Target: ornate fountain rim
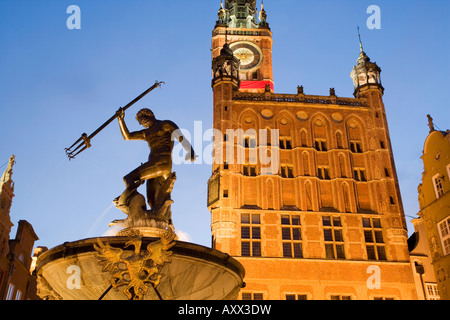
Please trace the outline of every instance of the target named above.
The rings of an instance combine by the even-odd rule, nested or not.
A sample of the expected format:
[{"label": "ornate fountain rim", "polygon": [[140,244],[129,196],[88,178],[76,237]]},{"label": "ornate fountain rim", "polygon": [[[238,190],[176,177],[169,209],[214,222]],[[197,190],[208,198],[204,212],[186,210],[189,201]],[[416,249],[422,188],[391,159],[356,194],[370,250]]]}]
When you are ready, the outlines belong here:
[{"label": "ornate fountain rim", "polygon": [[[95,252],[94,244],[96,244],[98,239],[115,247],[120,249],[127,250],[125,247],[128,237],[122,236],[114,236],[112,237],[97,237],[71,242],[66,242],[45,252],[37,258],[36,271],[37,273],[42,267],[48,263],[62,258],[66,258],[84,253]],[[243,280],[245,276],[245,270],[241,263],[229,255],[211,248],[191,243],[180,241],[174,241],[175,245],[171,249],[174,255],[185,256],[208,261],[227,268],[234,272]],[[153,242],[159,241],[161,238],[146,237],[142,237],[142,245],[145,246]]]}]

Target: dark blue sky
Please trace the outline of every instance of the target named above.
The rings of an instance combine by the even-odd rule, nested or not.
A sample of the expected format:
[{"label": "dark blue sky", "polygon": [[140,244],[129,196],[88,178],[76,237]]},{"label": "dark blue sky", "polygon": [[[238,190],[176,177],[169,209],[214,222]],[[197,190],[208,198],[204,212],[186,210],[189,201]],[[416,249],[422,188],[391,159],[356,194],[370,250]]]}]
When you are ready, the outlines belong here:
[{"label": "dark blue sky", "polygon": [[[201,121],[204,131],[212,126],[211,58],[211,36],[220,2],[216,0],[181,1],[175,0],[98,0],[94,1],[80,0],[1,0],[0,8],[0,165],[8,161],[11,154],[17,155],[13,178],[16,184],[14,203],[11,212],[13,223],[23,219],[32,223],[40,239],[36,245],[52,247],[61,243],[105,234],[109,221],[125,216],[112,205],[112,200],[123,191],[122,177],[148,158],[148,148],[143,142],[123,142],[116,121],[92,141],[94,147],[69,163],[64,152],[83,132],[91,133],[117,110],[158,80],[167,82],[162,89],[153,92],[130,110],[125,118],[133,131],[139,128],[133,117],[141,107],[150,107],[159,119],[170,119],[193,133],[194,121]],[[353,87],[349,74],[359,54],[356,26],[360,26],[365,51],[383,70],[384,99],[405,211],[410,217],[418,213],[417,190],[422,171],[421,153],[428,131],[426,114],[431,113],[438,128],[449,129],[450,110],[447,96],[450,70],[447,60],[450,55],[448,14],[450,2],[441,0],[421,1],[371,1],[357,0],[337,1],[265,0],[265,7],[274,39],[273,58],[275,93],[296,93],[296,85],[303,85],[307,94],[328,95],[329,87],[334,87],[338,96],[352,97]],[[206,206],[207,183],[212,167],[207,164],[174,166],[178,178],[174,190],[173,218],[176,228],[188,234],[192,242],[210,246],[210,216]],[[74,4],[81,8],[81,30],[69,30],[66,25],[67,7]],[[374,4],[381,8],[381,30],[369,30],[366,26],[367,8]]]}]

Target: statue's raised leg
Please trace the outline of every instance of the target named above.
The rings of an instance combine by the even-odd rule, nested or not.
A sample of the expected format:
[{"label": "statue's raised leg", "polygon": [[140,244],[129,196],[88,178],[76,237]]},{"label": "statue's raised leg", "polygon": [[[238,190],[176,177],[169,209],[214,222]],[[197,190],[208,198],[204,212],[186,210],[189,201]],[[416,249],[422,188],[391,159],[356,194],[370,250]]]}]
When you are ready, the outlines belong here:
[{"label": "statue's raised leg", "polygon": [[170,207],[173,202],[171,198],[171,193],[173,189],[174,184],[176,180],[176,174],[174,171],[167,179],[160,182],[158,187],[154,191],[153,189],[154,194],[152,196],[154,200],[154,204],[151,210],[151,216],[155,219],[169,223],[171,220],[171,209]]},{"label": "statue's raised leg", "polygon": [[143,226],[149,226],[154,225],[154,222],[163,223],[168,225],[172,224],[171,215],[172,217],[171,206],[173,202],[171,195],[176,178],[176,173],[172,173],[166,180],[162,178],[153,179],[150,185],[151,189],[148,190],[147,194],[150,199],[151,209],[147,210],[146,198],[138,192],[137,189],[144,181],[137,183],[133,186],[128,187],[119,197],[114,200],[115,206],[128,216],[127,219],[114,221],[109,225],[119,225],[124,227]]}]

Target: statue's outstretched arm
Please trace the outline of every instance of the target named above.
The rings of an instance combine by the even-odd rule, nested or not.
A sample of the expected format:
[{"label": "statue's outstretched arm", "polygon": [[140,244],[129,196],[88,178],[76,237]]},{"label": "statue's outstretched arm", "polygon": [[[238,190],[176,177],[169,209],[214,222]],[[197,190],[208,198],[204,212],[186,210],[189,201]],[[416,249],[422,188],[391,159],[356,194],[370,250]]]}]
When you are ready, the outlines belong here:
[{"label": "statue's outstretched arm", "polygon": [[145,140],[145,137],[144,130],[135,132],[130,132],[126,124],[124,119],[125,115],[125,113],[124,109],[120,108],[116,113],[122,135],[126,141],[135,140]]},{"label": "statue's outstretched arm", "polygon": [[172,137],[180,142],[187,153],[186,158],[186,160],[195,161],[196,157],[195,152],[189,141],[185,138],[180,129],[173,123],[171,123],[173,132]]}]

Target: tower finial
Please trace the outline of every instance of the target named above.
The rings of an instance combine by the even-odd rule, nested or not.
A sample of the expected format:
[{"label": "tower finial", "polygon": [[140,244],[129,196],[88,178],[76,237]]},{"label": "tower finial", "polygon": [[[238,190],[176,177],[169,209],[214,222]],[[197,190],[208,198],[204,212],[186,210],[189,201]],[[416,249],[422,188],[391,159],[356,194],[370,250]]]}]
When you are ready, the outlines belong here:
[{"label": "tower finial", "polygon": [[259,25],[264,27],[268,27],[267,18],[267,14],[264,8],[264,4],[263,0],[261,2],[261,10],[259,15],[259,19],[260,21]]},{"label": "tower finial", "polygon": [[223,7],[223,1],[221,0],[219,12],[218,10],[218,24],[219,24],[223,25],[222,24],[226,23],[226,15],[225,11]]},{"label": "tower finial", "polygon": [[7,169],[6,170],[2,175],[0,181],[0,183],[4,183],[10,181],[13,167],[16,162],[15,159],[15,155],[12,155],[9,160],[8,163]]},{"label": "tower finial", "polygon": [[433,118],[428,114],[427,116],[428,120],[428,124],[430,129],[430,133],[434,131],[435,131],[434,123],[433,122]]},{"label": "tower finial", "polygon": [[360,28],[361,27],[357,26],[358,32],[358,36],[360,45],[360,49],[362,53],[363,52],[363,48],[360,32]]}]

